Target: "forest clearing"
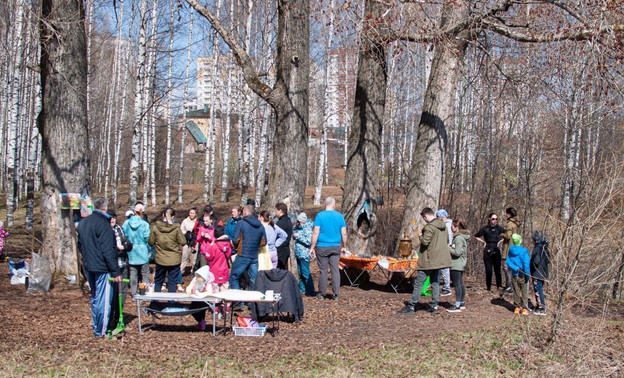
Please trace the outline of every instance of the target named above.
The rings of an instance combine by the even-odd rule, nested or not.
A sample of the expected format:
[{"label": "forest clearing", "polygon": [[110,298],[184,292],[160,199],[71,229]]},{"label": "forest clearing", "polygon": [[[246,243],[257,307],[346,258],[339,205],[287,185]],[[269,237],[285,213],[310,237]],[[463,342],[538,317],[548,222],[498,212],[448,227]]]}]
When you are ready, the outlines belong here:
[{"label": "forest clearing", "polygon": [[[33,259],[39,251],[54,280],[49,293],[25,294],[24,285],[10,285],[8,263],[0,265],[0,345],[6,353],[0,375],[229,376],[366,376],[445,375],[622,376],[624,285],[624,109],[624,1],[490,0],[329,0],[265,1],[253,0],[9,0],[0,5],[0,195],[0,252],[12,259]],[[416,280],[432,279],[451,264],[452,277],[466,277],[466,307],[444,287],[439,310],[424,296],[415,309],[408,292],[395,293],[381,270],[372,270],[356,288],[343,276],[339,301],[318,286],[320,297],[304,296],[305,314],[302,323],[281,322],[279,333],[258,339],[202,333],[207,319],[164,318],[158,328],[139,335],[136,303],[128,300],[124,312],[128,332],[122,339],[96,340],[96,318],[105,320],[108,277],[127,266],[136,291],[138,265],[146,269],[148,262],[124,263],[131,249],[110,217],[122,224],[126,214],[143,226],[139,251],[147,257],[149,243],[174,262],[150,264],[155,286],[173,280],[185,249],[216,244],[211,217],[242,213],[256,234],[278,233],[273,218],[289,229],[307,224],[311,233],[309,253],[290,268],[295,277],[311,274],[317,285],[328,256],[314,252],[320,227],[311,223],[324,210],[333,210],[335,197],[338,227],[330,244],[333,269],[348,249],[356,259],[411,258],[430,249],[422,234],[435,235],[445,265],[427,267],[429,257],[421,259]],[[546,301],[533,313],[504,291],[512,284],[530,287],[529,278],[538,286],[545,282]],[[549,275],[537,277],[525,252],[537,251],[536,234],[544,237],[538,252],[548,255]],[[91,312],[85,286],[69,284],[66,278],[84,274],[95,288]],[[186,234],[173,225],[187,217],[192,206],[204,211]],[[184,275],[184,284],[196,291],[211,276]],[[254,243],[236,264],[258,265]],[[507,251],[522,250],[523,269],[510,266]],[[168,232],[175,240],[173,251],[162,248]],[[111,247],[98,255],[98,243]],[[225,281],[213,284],[227,290]]]}]

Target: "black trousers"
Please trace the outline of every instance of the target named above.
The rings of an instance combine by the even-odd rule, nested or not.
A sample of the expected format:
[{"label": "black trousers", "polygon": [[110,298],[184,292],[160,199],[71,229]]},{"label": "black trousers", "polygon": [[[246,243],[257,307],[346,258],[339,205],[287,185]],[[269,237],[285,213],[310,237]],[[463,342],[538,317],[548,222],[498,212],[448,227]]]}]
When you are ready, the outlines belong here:
[{"label": "black trousers", "polygon": [[290,247],[287,243],[287,245],[281,245],[281,246],[277,248],[277,253],[278,257],[277,268],[279,269],[283,269],[287,270],[289,269],[288,265],[288,261],[290,256]]},{"label": "black trousers", "polygon": [[492,274],[494,272],[496,280],[496,287],[499,288],[502,286],[501,265],[501,256],[500,252],[498,248],[496,248],[494,253],[491,257],[487,252],[487,246],[484,251],[483,258],[485,266],[486,276],[486,286],[487,290],[491,290]]}]

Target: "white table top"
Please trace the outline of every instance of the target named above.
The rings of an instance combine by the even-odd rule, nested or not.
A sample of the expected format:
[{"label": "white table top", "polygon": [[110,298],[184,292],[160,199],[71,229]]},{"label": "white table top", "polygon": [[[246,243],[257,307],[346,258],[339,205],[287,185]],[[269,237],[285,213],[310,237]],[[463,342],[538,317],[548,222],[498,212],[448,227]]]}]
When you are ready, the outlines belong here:
[{"label": "white table top", "polygon": [[152,293],[143,295],[135,295],[134,298],[136,300],[146,301],[159,300],[165,301],[186,302],[219,302],[223,299],[210,296],[201,298],[187,295],[189,294],[183,293],[156,292]]}]

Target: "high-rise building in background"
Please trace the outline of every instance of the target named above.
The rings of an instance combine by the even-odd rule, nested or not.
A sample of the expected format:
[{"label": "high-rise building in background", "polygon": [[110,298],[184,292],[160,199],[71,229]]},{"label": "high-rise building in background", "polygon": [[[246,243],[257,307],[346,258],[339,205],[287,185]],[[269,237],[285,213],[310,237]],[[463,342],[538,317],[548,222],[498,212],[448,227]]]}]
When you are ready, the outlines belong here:
[{"label": "high-rise building in background", "polygon": [[203,109],[206,105],[210,107],[211,97],[214,92],[215,98],[215,108],[220,111],[223,106],[223,101],[227,93],[227,87],[229,79],[233,81],[233,93],[236,93],[238,88],[238,73],[240,69],[234,62],[230,55],[221,55],[218,61],[216,73],[216,78],[212,77],[214,70],[214,66],[213,57],[198,57],[196,62],[197,66],[197,78],[196,99],[197,109]]},{"label": "high-rise building in background", "polygon": [[329,51],[328,61],[330,73],[328,77],[328,86],[327,123],[330,137],[343,137],[346,129],[351,121],[354,103],[357,74],[357,64],[358,54],[357,49],[351,48],[340,48]]}]

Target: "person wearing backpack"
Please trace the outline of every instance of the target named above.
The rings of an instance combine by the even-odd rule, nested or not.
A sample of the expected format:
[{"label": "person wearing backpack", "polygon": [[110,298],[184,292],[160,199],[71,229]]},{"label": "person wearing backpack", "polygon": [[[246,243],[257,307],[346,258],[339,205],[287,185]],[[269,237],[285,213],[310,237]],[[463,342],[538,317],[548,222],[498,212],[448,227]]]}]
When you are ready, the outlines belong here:
[{"label": "person wearing backpack", "polygon": [[533,310],[534,315],[542,316],[546,316],[546,307],[543,290],[544,281],[548,279],[550,259],[550,252],[548,248],[548,242],[540,231],[535,231],[532,237],[534,245],[530,262],[531,268],[531,274],[536,300],[536,305],[534,311]]}]

